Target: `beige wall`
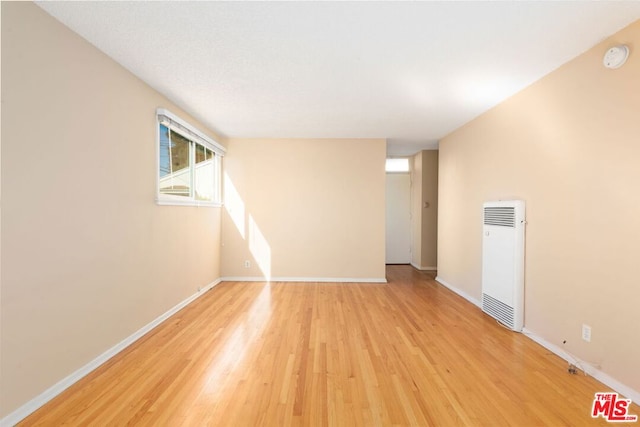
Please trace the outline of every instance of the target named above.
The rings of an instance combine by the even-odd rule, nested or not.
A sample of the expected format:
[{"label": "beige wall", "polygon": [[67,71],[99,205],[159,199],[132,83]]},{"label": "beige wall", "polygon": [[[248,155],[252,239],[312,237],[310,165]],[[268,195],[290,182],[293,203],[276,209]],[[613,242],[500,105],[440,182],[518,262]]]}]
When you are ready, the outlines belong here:
[{"label": "beige wall", "polygon": [[189,116],[33,4],[2,2],[2,213],[1,366],[0,419],[193,294],[219,277],[220,208],[158,206],[154,203],[156,180],[156,107],[165,107],[189,120]]},{"label": "beige wall", "polygon": [[410,158],[411,182],[411,264],[417,268],[422,268],[422,231],[423,227],[422,220],[422,210],[423,162],[423,151],[420,151]]},{"label": "beige wall", "polygon": [[422,230],[421,253],[421,264],[422,268],[433,269],[437,268],[437,232],[438,210],[438,150],[427,150],[422,152],[423,172],[422,180],[421,209]]},{"label": "beige wall", "polygon": [[420,269],[435,270],[437,266],[437,232],[438,210],[438,150],[424,150],[411,157],[412,191],[412,265]]},{"label": "beige wall", "polygon": [[[527,202],[525,327],[558,347],[567,339],[565,348],[580,358],[600,366],[602,371],[635,390],[640,390],[640,320],[637,307],[640,300],[640,282],[637,268],[640,258],[640,46],[640,20],[566,64],[544,78],[443,139],[440,143],[440,192],[438,263],[439,277],[474,298],[481,299],[481,273],[482,203],[489,200],[519,198]],[[606,49],[617,43],[627,43],[632,53],[626,65],[617,70],[604,69],[602,59]],[[592,326],[592,343],[582,341],[580,335],[582,323]]]},{"label": "beige wall", "polygon": [[[353,139],[347,140],[278,140],[232,139],[228,142],[225,160],[225,208],[223,219],[222,275],[226,277],[321,278],[381,279],[385,278],[385,157],[386,145],[384,140]],[[251,262],[251,268],[244,268],[245,259]]]}]

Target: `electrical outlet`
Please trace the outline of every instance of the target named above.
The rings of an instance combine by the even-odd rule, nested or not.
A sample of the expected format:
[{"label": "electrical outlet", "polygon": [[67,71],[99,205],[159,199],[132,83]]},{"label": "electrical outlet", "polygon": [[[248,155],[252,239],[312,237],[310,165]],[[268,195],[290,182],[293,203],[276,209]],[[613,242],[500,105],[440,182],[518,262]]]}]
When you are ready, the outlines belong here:
[{"label": "electrical outlet", "polygon": [[587,342],[590,342],[591,340],[591,328],[589,325],[583,324],[582,327],[582,339]]},{"label": "electrical outlet", "polygon": [[244,267],[246,268],[250,268],[251,266],[251,262],[249,260],[245,260],[244,263]]}]

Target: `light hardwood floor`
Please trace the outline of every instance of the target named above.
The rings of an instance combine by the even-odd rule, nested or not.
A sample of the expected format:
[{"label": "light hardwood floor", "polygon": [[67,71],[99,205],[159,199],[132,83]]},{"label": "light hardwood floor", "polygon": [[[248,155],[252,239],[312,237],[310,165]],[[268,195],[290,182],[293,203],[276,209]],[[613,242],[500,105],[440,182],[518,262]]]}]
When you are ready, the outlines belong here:
[{"label": "light hardwood floor", "polygon": [[[511,426],[606,425],[606,421],[589,417],[595,392],[610,390],[592,378],[567,373],[567,363],[524,336],[505,329],[468,302],[435,282],[432,275],[406,266],[388,266],[388,284],[297,283],[222,283],[27,418],[21,425],[54,425],[253,426],[326,425],[347,426],[464,425]],[[629,412],[640,415],[640,408],[635,404]]]}]

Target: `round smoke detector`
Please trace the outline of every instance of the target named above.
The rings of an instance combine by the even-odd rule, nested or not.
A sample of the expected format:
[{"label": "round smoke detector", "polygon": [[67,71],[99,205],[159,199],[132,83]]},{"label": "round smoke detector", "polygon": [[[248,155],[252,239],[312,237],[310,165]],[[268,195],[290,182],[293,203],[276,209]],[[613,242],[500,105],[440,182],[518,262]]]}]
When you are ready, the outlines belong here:
[{"label": "round smoke detector", "polygon": [[622,66],[626,61],[629,55],[629,48],[625,45],[619,45],[610,48],[605,54],[603,59],[603,63],[606,68],[612,69],[616,69]]}]

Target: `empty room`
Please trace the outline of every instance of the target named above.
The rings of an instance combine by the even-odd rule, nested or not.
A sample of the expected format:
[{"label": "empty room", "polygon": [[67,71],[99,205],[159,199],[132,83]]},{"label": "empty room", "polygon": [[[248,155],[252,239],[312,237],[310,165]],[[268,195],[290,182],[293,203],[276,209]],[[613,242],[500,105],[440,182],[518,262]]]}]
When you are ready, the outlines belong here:
[{"label": "empty room", "polygon": [[0,426],[127,426],[535,426],[638,425],[640,412],[640,280],[636,269],[640,256],[640,2],[169,2],[1,2]]}]

